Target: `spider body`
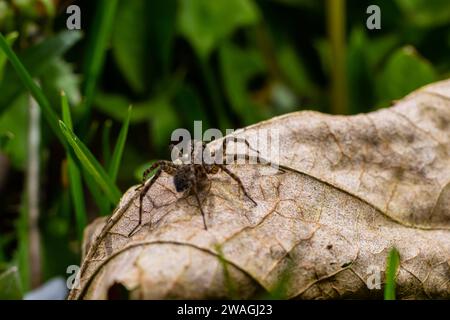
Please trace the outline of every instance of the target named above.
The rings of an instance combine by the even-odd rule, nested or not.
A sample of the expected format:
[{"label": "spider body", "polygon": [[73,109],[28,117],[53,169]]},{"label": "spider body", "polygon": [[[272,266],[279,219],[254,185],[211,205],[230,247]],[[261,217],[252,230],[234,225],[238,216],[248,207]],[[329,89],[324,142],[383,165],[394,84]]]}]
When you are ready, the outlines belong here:
[{"label": "spider body", "polygon": [[[207,230],[207,226],[204,213],[199,196],[199,193],[209,180],[208,176],[223,171],[231,178],[236,181],[246,197],[256,206],[257,204],[250,196],[247,192],[240,178],[230,171],[224,163],[218,163],[215,158],[216,155],[215,150],[209,153],[210,159],[215,159],[211,163],[203,161],[203,156],[208,149],[205,143],[193,140],[191,143],[191,150],[190,154],[182,154],[178,151],[178,157],[174,162],[163,160],[157,161],[150,167],[144,171],[142,184],[137,188],[140,189],[139,200],[139,217],[138,224],[129,234],[130,237],[142,223],[142,206],[143,198],[162,173],[162,171],[172,176],[175,189],[178,192],[188,192],[194,195],[203,218],[204,229]],[[259,157],[253,158],[246,154],[242,155],[234,154],[233,157],[234,161],[240,158],[244,158],[245,160],[256,159],[257,163],[261,163]],[[248,148],[259,153],[258,151],[251,148],[247,140],[239,138],[233,138],[233,142],[244,142]],[[226,155],[226,145],[229,139],[224,139],[222,147],[222,160]],[[148,184],[146,183],[147,177],[151,172],[158,168]],[[266,161],[265,163],[271,164]]]},{"label": "spider body", "polygon": [[202,166],[203,165],[195,165],[183,164],[178,167],[173,177],[173,181],[175,188],[177,192],[181,192],[192,189],[194,182],[198,185],[202,182],[208,179],[206,172]]},{"label": "spider body", "polygon": [[197,171],[196,169],[192,170],[192,167],[188,166],[189,165],[184,165],[184,166],[178,169],[173,178],[174,185],[177,192],[181,192],[191,188],[193,179],[195,179],[195,171]]}]

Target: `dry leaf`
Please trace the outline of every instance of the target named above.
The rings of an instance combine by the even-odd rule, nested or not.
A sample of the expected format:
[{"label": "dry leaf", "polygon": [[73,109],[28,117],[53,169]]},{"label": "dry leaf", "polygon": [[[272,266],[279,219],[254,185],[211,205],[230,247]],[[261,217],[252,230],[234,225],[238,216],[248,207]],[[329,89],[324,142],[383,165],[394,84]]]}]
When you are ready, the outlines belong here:
[{"label": "dry leaf", "polygon": [[98,221],[86,231],[85,247],[89,248],[81,268],[81,287],[71,291],[70,299],[103,299],[108,297],[108,290],[116,284],[124,285],[133,299],[168,298],[248,298],[273,289],[283,283],[287,298],[313,299],[382,297],[382,287],[371,289],[366,285],[380,276],[383,281],[387,254],[393,245],[397,248],[401,257],[397,280],[397,297],[402,298],[450,298],[450,79],[422,88],[398,102],[391,108],[354,116],[334,116],[313,112],[297,112],[272,119],[238,131],[237,135],[252,140],[263,130],[280,134],[280,164],[293,169],[273,175],[271,168],[263,165],[229,165],[230,169],[240,177],[252,197],[259,204],[255,207],[242,195],[236,183],[223,174],[211,176],[210,187],[201,194],[209,228],[204,230],[200,213],[193,197],[176,193],[170,176],[163,174],[144,200],[144,224],[132,238],[126,237],[137,223],[139,201],[134,187],[127,191],[109,221]]}]

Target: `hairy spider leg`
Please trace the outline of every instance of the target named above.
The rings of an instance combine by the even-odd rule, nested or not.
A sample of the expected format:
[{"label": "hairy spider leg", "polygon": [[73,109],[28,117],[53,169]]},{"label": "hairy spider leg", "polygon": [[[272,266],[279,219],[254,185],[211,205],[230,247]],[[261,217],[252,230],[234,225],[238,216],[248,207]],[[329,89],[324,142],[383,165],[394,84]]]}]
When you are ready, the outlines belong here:
[{"label": "hairy spider leg", "polygon": [[194,194],[200,210],[201,214],[202,214],[203,222],[205,230],[209,229],[207,227],[207,226],[205,218],[205,214],[203,210],[202,205],[200,201],[200,199],[198,195],[197,187],[198,186],[194,185]]},{"label": "hairy spider leg", "polygon": [[[172,162],[164,160],[159,160],[154,163],[148,168],[144,171],[143,176],[143,181],[141,186],[144,186],[140,192],[139,197],[139,210],[138,223],[131,231],[128,235],[129,238],[139,227],[142,223],[142,209],[143,199],[146,194],[151,187],[156,181],[159,177],[163,171],[167,173],[172,175],[175,171],[176,167]],[[158,169],[152,178],[150,182],[146,185],[145,184],[146,179],[149,173],[155,169],[158,168]]]}]

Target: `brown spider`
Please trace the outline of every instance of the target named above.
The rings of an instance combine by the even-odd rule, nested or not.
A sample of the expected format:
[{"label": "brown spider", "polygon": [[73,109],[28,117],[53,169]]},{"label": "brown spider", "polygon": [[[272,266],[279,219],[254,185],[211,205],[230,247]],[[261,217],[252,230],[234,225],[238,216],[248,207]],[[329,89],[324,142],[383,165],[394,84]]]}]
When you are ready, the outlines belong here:
[{"label": "brown spider", "polygon": [[[198,193],[208,179],[208,174],[216,174],[221,170],[227,174],[236,181],[246,197],[256,206],[258,205],[248,194],[240,178],[228,169],[225,164],[214,162],[217,160],[215,151],[210,152],[209,151],[206,143],[201,141],[191,140],[190,143],[191,150],[190,159],[185,159],[186,157],[178,150],[178,158],[174,162],[163,160],[157,161],[144,171],[143,176],[143,182],[136,190],[141,189],[139,196],[139,214],[138,223],[129,234],[130,237],[139,227],[142,223],[142,205],[144,197],[152,186],[163,172],[173,176],[173,182],[177,192],[181,192],[185,191],[192,192],[195,197],[201,213],[205,230],[207,230],[207,226],[204,213]],[[241,155],[237,154],[233,154],[233,161],[244,158],[247,161],[251,159],[255,160],[259,163],[272,164],[266,160],[262,162],[258,151],[252,148],[246,139],[234,137],[232,138],[224,138],[222,146],[222,159],[227,156],[226,151],[226,146],[229,141],[240,142],[244,142],[249,149],[257,152],[258,157],[252,157],[247,154]],[[158,167],[158,169],[148,184],[146,184],[147,176]],[[205,162],[203,158],[206,149],[209,153],[211,161]],[[171,144],[171,150],[174,148]]]}]

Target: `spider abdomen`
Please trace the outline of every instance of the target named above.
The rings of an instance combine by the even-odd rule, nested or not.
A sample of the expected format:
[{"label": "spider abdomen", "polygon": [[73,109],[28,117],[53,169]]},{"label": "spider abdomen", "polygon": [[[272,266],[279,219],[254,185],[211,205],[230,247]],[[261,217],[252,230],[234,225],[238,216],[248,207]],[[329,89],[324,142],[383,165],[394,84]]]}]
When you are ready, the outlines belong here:
[{"label": "spider abdomen", "polygon": [[173,177],[173,180],[175,188],[177,192],[181,192],[186,190],[190,188],[192,184],[193,178],[193,173],[189,166],[185,166],[187,167],[181,168],[177,171]]}]

